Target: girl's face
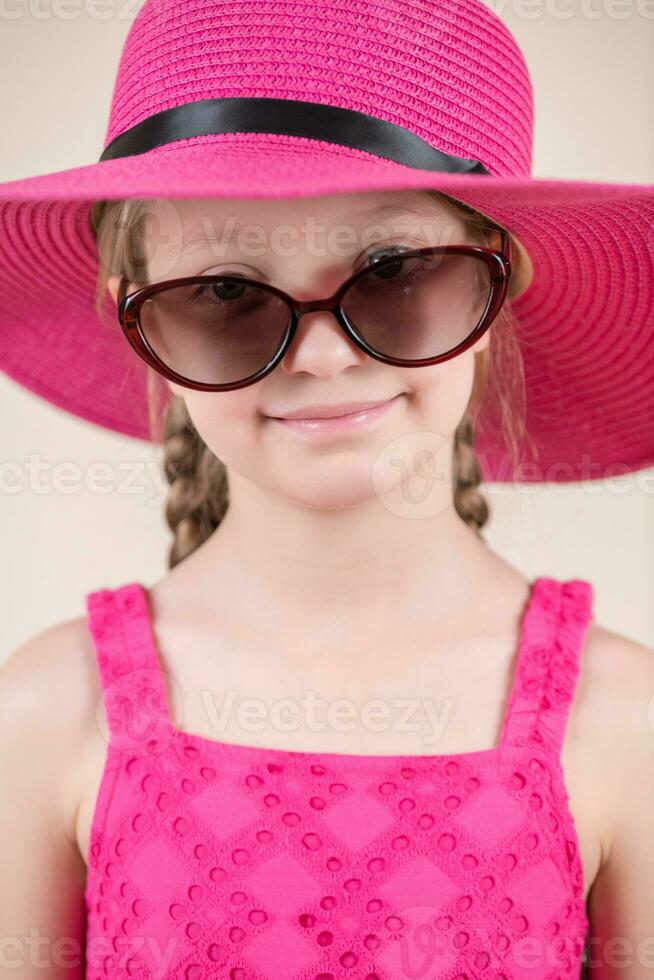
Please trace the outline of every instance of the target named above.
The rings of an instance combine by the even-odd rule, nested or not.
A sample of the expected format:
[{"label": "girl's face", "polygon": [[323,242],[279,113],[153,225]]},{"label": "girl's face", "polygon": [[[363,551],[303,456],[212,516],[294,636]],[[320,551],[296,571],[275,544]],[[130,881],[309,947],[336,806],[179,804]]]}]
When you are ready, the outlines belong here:
[{"label": "girl's face", "polygon": [[[401,483],[415,468],[418,443],[436,455],[443,473],[449,473],[455,428],[465,412],[473,384],[475,353],[489,345],[490,331],[464,353],[441,364],[420,368],[401,368],[376,361],[352,343],[329,312],[304,314],[287,355],[268,376],[251,386],[228,392],[201,392],[168,383],[173,393],[181,396],[202,439],[227,467],[263,490],[311,507],[336,508],[357,505]],[[148,253],[148,281],[158,282],[177,277],[224,272],[240,273],[273,284],[301,301],[329,296],[376,251],[394,243],[413,247],[474,242],[461,219],[439,202],[417,192],[382,192],[278,200],[154,200],[150,202],[157,236]],[[282,424],[277,418],[302,407],[395,399],[387,411],[366,426],[318,436]],[[115,301],[119,279],[112,276],[108,284]]]}]

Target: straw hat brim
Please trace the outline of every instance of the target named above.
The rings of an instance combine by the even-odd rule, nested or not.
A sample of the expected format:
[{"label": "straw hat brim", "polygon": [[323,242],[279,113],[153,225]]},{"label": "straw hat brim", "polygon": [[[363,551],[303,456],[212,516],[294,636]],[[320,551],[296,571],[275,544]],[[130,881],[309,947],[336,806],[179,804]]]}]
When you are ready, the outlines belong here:
[{"label": "straw hat brim", "polygon": [[486,480],[567,482],[626,473],[654,465],[654,185],[452,174],[414,169],[352,149],[302,138],[240,135],[193,138],[137,155],[0,184],[0,366],[10,377],[53,404],[84,419],[134,438],[148,440],[147,368],[130,348],[116,323],[112,330],[98,318],[94,305],[99,258],[88,218],[93,201],[134,197],[191,198],[279,198],[398,189],[437,189],[482,211],[516,235],[533,261],[533,281],[511,304],[518,322],[527,393],[526,427],[537,455],[531,449],[518,473],[507,467],[506,449],[495,440],[493,424],[481,428],[475,444]]}]

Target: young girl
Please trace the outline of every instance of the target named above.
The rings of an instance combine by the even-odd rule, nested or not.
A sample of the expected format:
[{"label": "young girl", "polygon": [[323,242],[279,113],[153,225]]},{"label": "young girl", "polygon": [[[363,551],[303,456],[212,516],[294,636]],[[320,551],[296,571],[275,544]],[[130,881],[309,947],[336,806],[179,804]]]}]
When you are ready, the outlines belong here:
[{"label": "young girl", "polygon": [[3,885],[0,901],[3,966],[15,976],[268,980],[559,979],[580,976],[643,978],[654,968],[651,934],[654,903],[653,650],[602,628],[593,619],[593,585],[585,579],[526,578],[485,543],[482,480],[553,481],[589,479],[653,465],[651,342],[651,188],[531,179],[532,101],[527,69],[512,36],[478,1],[340,4],[146,0],[129,32],[119,70],[103,158],[97,165],[2,186],[2,265],[3,367],[16,379],[61,407],[116,431],[163,444],[172,543],[167,574],[149,587],[134,580],[88,592],[86,615],[44,630],[8,657],[0,683]]}]

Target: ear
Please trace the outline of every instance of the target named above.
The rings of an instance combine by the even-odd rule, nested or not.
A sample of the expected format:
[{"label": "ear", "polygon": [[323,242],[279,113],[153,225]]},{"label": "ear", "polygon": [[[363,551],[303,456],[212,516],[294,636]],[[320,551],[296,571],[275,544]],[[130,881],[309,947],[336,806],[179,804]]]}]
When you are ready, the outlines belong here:
[{"label": "ear", "polygon": [[[118,293],[121,277],[117,275],[112,275],[108,277],[107,284],[107,289],[116,305],[118,300]],[[133,282],[128,282],[128,292],[133,291],[133,289],[138,287],[138,284]]]},{"label": "ear", "polygon": [[120,277],[116,275],[113,275],[108,278],[107,285],[108,292],[109,292],[115,305],[117,305],[118,290],[120,282]]},{"label": "ear", "polygon": [[471,346],[470,350],[475,353],[479,353],[488,347],[490,343],[491,333],[493,324],[486,330],[481,338],[477,342],[477,343]]},{"label": "ear", "polygon": [[509,288],[508,297],[510,300],[522,295],[531,284],[534,276],[534,268],[532,260],[524,245],[512,234],[512,245],[513,265],[514,269]]},{"label": "ear", "polygon": [[[512,272],[507,297],[510,300],[517,298],[528,288],[532,281],[534,272],[532,260],[524,245],[511,232]],[[489,246],[496,249],[500,249],[500,233],[492,230],[489,236]]]}]

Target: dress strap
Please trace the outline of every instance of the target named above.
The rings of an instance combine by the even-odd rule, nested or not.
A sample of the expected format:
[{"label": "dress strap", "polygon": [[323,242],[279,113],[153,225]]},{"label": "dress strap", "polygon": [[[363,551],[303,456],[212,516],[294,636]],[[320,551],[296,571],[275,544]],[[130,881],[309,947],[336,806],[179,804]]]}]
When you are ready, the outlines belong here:
[{"label": "dress strap", "polygon": [[563,581],[548,577],[541,577],[534,580],[530,599],[523,618],[514,682],[508,704],[501,745],[532,745],[550,749],[560,756],[567,722],[580,668],[580,658],[592,614],[594,593],[590,582],[579,579]]},{"label": "dress strap", "polygon": [[86,595],[87,623],[95,648],[111,745],[136,755],[155,752],[169,736],[171,727],[164,678],[153,639],[148,594],[139,582],[130,582],[115,589],[103,588]]}]

